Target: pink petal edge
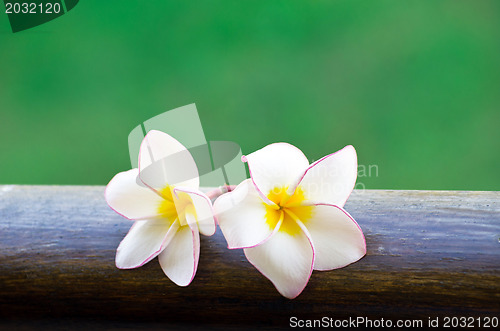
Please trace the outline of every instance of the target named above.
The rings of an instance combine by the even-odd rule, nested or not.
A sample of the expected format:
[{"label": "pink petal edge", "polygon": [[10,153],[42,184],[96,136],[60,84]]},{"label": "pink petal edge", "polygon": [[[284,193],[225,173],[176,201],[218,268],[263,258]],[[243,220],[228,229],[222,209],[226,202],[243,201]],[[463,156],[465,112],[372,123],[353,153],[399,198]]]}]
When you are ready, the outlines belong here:
[{"label": "pink petal edge", "polygon": [[263,244],[272,238],[277,232],[281,226],[283,219],[279,221],[275,227],[275,228],[271,233],[270,235],[260,242],[254,245],[250,246],[240,246],[242,247],[236,246],[232,246],[230,247],[228,242],[227,248],[232,250],[235,249],[242,249],[251,248],[259,246]]},{"label": "pink petal edge", "polygon": [[[115,178],[117,176],[122,172],[115,174],[108,184],[105,188],[104,195],[107,205],[115,212],[119,215],[127,219],[127,220],[136,221],[145,220],[148,218],[146,217],[139,219],[132,219],[122,214],[115,209],[108,203],[107,194],[108,187],[109,185]],[[153,215],[149,218],[156,218],[157,216],[158,215]],[[137,168],[132,168],[134,169],[126,170],[129,171]],[[153,191],[158,194],[159,193],[154,190]],[[151,189],[149,186],[147,187]]]},{"label": "pink petal edge", "polygon": [[199,253],[200,249],[200,242],[196,240],[196,235],[200,236],[199,235],[198,230],[193,230],[192,226],[191,228],[190,226],[192,234],[193,250],[192,254],[193,254],[194,265],[193,266],[193,273],[190,280],[189,281],[185,286],[186,286],[190,285],[192,281],[193,281],[196,274],[199,261],[199,254],[196,254],[197,250]]},{"label": "pink petal edge", "polygon": [[[133,269],[141,267],[152,260],[153,259],[161,253],[167,246],[170,241],[169,242],[165,242],[169,236],[169,235],[171,231],[177,231],[178,227],[177,227],[173,230],[172,229],[177,221],[174,221],[165,235],[165,236],[159,249],[151,254],[148,258],[138,265],[137,266],[122,268],[117,266],[116,263],[116,259],[115,262],[115,266],[119,269],[124,270],[129,269]],[[137,223],[137,221],[136,221],[129,230],[129,233],[132,229]],[[117,249],[117,253],[120,246],[120,244]]]},{"label": "pink petal edge", "polygon": [[[333,153],[329,154],[314,162],[307,168],[295,187],[293,191],[293,193],[300,184],[307,173],[308,171],[319,163],[330,157],[331,157],[344,150],[345,149],[353,149],[355,153],[356,159],[356,175],[357,173],[357,169],[358,165],[357,158],[357,154],[355,149],[352,145],[348,145],[343,148]],[[352,188],[351,189],[349,194],[346,198],[344,202],[345,203],[348,199],[352,193],[353,190],[356,184],[356,181],[355,181]]]},{"label": "pink petal edge", "polygon": [[270,205],[277,205],[264,195],[264,194],[259,188],[255,182],[253,177],[251,168],[245,155],[242,155],[241,160],[242,162],[247,163],[250,175],[250,177],[254,186],[262,200],[267,204]]},{"label": "pink petal edge", "polygon": [[182,187],[176,187],[172,190],[177,198],[178,198],[177,191],[179,191],[194,194],[199,196],[203,198],[208,201],[212,215],[214,219],[215,224],[215,228],[214,232],[210,235],[208,236],[212,236],[216,232],[217,226],[217,221],[213,205],[211,201],[208,197],[207,195],[200,191],[197,191],[193,189]]},{"label": "pink petal edge", "polygon": [[[253,177],[250,165],[246,156],[242,154],[241,160],[242,162],[247,163],[251,179],[254,184],[256,189],[259,193],[263,199],[265,201],[269,204],[271,205],[275,205],[275,203],[268,199],[264,194],[259,188],[255,182],[253,178]],[[265,148],[269,146],[276,145],[284,144],[294,148],[300,152],[304,157],[307,161],[307,158],[303,152],[297,147],[291,144],[284,142],[276,142],[278,143],[273,143],[265,146],[262,148]]]},{"label": "pink petal edge", "polygon": [[[307,285],[314,269],[315,251],[313,243],[310,235],[307,229],[301,221],[297,222],[297,223],[306,236],[311,246],[313,255],[311,266],[311,267],[307,281],[304,286],[298,293],[296,296],[290,298],[286,297],[288,299],[292,300],[299,296],[303,291]],[[265,276],[259,268],[249,260],[247,256],[245,251],[244,250],[245,258],[246,256],[248,262],[254,267],[265,277],[270,281],[273,285],[277,289],[272,280]],[[278,291],[278,293],[282,294]]]},{"label": "pink petal edge", "polygon": [[[364,252],[362,256],[359,259],[342,266],[332,269],[327,269],[329,270],[333,270],[342,268],[347,266],[358,261],[363,257],[365,256],[367,252],[366,243],[366,239],[362,230],[358,223],[355,220],[345,209],[336,205],[325,203],[317,203],[312,205],[316,206],[321,205],[334,207],[338,209],[348,216],[349,219],[356,225],[360,232],[363,238],[364,248]],[[324,270],[316,269],[315,270],[322,271],[326,271],[328,270]]]}]

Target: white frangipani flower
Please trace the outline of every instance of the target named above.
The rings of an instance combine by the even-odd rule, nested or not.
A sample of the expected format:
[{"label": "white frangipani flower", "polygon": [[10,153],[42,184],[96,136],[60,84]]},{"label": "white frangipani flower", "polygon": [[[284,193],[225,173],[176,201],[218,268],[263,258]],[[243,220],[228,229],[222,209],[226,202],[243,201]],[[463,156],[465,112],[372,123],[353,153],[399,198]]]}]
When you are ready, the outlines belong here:
[{"label": "white frangipani flower", "polygon": [[135,222],[126,236],[119,245],[116,255],[116,266],[121,269],[128,269],[142,266],[157,256],[164,273],[175,283],[180,286],[188,286],[196,274],[200,250],[199,233],[210,236],[214,234],[216,229],[211,201],[205,194],[198,190],[199,184],[198,170],[195,162],[188,150],[179,142],[168,134],[153,130],[148,133],[142,142],[139,154],[139,168],[119,173],[112,179],[106,188],[105,197],[109,206],[121,215]]},{"label": "white frangipani flower", "polygon": [[267,146],[251,154],[242,157],[242,161],[248,162],[251,178],[244,181],[231,192],[221,196],[214,202],[214,208],[219,225],[231,249],[242,248],[248,260],[265,276],[269,279],[283,296],[292,299],[299,295],[307,284],[313,270],[329,270],[343,267],[356,261],[366,254],[366,246],[364,236],[356,221],[342,208],[354,187],[357,175],[357,158],[355,150],[352,146],[348,146],[309,165],[308,160],[298,148],[286,143],[276,143]]}]

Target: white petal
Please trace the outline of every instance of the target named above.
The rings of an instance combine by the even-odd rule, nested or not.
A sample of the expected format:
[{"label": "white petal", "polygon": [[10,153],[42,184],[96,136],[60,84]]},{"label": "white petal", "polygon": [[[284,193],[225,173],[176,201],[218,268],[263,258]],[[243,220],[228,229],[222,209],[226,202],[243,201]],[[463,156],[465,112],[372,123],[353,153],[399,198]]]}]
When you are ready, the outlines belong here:
[{"label": "white petal", "polygon": [[307,169],[299,185],[305,193],[307,200],[312,203],[324,203],[337,205],[343,207],[354,187],[357,176],[357,157],[356,152],[353,146],[348,146],[337,152],[324,157],[313,164]]},{"label": "white petal", "polygon": [[167,185],[181,185],[197,189],[199,186],[199,177],[197,166],[190,152],[179,142],[168,134],[155,130],[148,132],[141,144],[139,155],[139,171],[141,180],[147,185],[157,190],[161,190]]},{"label": "white petal", "polygon": [[303,290],[307,284],[313,269],[314,255],[314,250],[312,244],[305,232],[301,231],[294,236],[282,231],[278,231],[267,241],[259,246],[243,249],[248,260],[265,276],[271,281],[279,292],[284,296],[290,299],[297,297]]},{"label": "white petal", "polygon": [[124,217],[134,220],[145,219],[150,219],[159,215],[158,210],[159,206],[164,199],[142,183],[138,177],[138,169],[133,169],[128,171],[119,173],[113,177],[107,186],[105,192],[105,198],[109,206]]},{"label": "white petal", "polygon": [[287,187],[292,189],[295,187],[307,168],[309,164],[307,159],[300,149],[292,145],[285,143],[275,143],[269,145],[246,156],[241,157],[243,161],[248,163],[251,178],[265,201],[272,189],[281,189]]},{"label": "white petal", "polygon": [[214,216],[214,212],[211,201],[204,193],[200,191],[187,188],[179,187],[174,188],[174,194],[177,194],[177,192],[182,192],[186,194],[190,197],[195,209],[196,215],[195,221],[198,225],[198,229],[200,233],[206,236],[212,236],[216,230],[216,226]]},{"label": "white petal", "polygon": [[192,229],[188,226],[182,226],[177,231],[177,232],[169,244],[158,257],[161,267],[166,275],[176,284],[180,286],[186,286],[190,284],[194,277],[197,269],[200,250],[200,241],[198,231]]},{"label": "white petal", "polygon": [[160,253],[167,246],[177,230],[178,222],[169,223],[163,220],[157,220],[155,221],[141,221],[135,222],[127,234],[118,247],[116,255],[116,266],[121,269],[127,269],[139,267],[150,261]]},{"label": "white petal", "polygon": [[241,183],[231,192],[222,195],[215,201],[214,206],[217,221],[227,242],[230,249],[239,248],[251,247],[259,244],[266,240],[272,233],[274,229],[270,227],[266,220],[266,209],[265,204],[259,195],[250,178]]},{"label": "white petal", "polygon": [[329,270],[343,267],[357,261],[365,255],[366,251],[366,245],[363,233],[359,226],[355,221],[343,208],[332,205],[314,205],[313,215],[311,219],[305,223],[313,242],[315,250],[315,257],[314,270]]}]

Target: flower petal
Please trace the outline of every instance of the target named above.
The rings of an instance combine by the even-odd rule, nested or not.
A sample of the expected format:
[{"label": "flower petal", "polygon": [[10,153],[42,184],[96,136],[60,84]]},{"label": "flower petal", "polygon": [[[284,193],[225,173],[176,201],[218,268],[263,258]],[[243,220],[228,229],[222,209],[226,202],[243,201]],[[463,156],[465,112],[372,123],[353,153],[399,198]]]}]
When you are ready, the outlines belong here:
[{"label": "flower petal", "polygon": [[227,242],[230,249],[252,247],[260,244],[270,237],[274,229],[266,222],[266,208],[264,203],[254,186],[250,178],[241,183],[232,191],[221,196],[215,201],[214,206],[217,221]]},{"label": "flower petal", "polygon": [[313,217],[305,223],[314,244],[315,252],[314,270],[329,270],[343,267],[356,261],[363,257],[366,253],[366,245],[364,236],[362,230],[356,222],[343,208],[332,205],[315,205],[313,211]]},{"label": "flower petal", "polygon": [[278,231],[266,242],[258,246],[244,249],[245,254],[249,262],[253,264],[260,272],[272,282],[280,294],[290,299],[297,297],[303,290],[307,284],[312,273],[314,260],[314,249],[305,229],[294,235],[290,235],[283,231]]},{"label": "flower petal", "polygon": [[246,156],[242,156],[242,161],[248,163],[250,174],[253,181],[264,200],[268,201],[267,197],[274,188],[295,187],[309,164],[307,159],[300,149],[292,145],[285,143],[275,143],[269,145]]},{"label": "flower petal", "polygon": [[197,189],[199,186],[199,175],[197,166],[190,152],[178,141],[169,135],[161,131],[151,130],[142,141],[139,154],[139,175],[142,181],[147,185],[156,190],[161,190],[167,185],[181,185]]},{"label": "flower petal", "polygon": [[[185,286],[189,285],[195,276],[198,264],[200,249],[200,242],[198,230],[194,230],[189,226],[183,226],[178,228],[177,232],[169,244],[158,257],[162,269],[169,279],[179,286]],[[195,223],[193,227],[197,227]]]},{"label": "flower petal", "polygon": [[326,156],[311,165],[306,171],[298,186],[302,188],[306,195],[306,199],[311,203],[324,203],[337,205],[343,207],[354,187],[357,176],[357,157],[356,152],[353,146],[348,146],[335,153]]},{"label": "flower petal", "polygon": [[174,194],[177,194],[177,192],[182,192],[188,195],[190,198],[194,207],[196,216],[195,215],[195,220],[198,225],[199,232],[206,236],[212,236],[216,230],[216,226],[214,217],[214,213],[211,201],[204,192],[183,187],[175,187],[174,190]]},{"label": "flower petal", "polygon": [[121,269],[127,269],[139,267],[150,261],[160,253],[169,244],[177,230],[178,226],[178,222],[169,223],[164,220],[155,220],[151,221],[141,221],[135,222],[127,234],[118,247],[116,255],[116,266]]},{"label": "flower petal", "polygon": [[105,192],[105,198],[109,206],[119,214],[131,220],[150,219],[159,216],[158,207],[164,199],[140,181],[138,177],[139,172],[137,168],[128,171],[119,173],[113,177],[107,186]]}]

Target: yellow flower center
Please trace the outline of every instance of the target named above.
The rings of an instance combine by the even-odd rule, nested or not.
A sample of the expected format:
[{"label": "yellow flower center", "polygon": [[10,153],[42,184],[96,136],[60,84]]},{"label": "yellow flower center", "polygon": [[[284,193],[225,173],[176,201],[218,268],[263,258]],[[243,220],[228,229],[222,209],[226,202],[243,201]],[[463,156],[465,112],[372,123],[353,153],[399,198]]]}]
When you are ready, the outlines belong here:
[{"label": "yellow flower center", "polygon": [[177,192],[177,196],[173,192],[173,187],[168,185],[159,192],[164,199],[158,206],[158,210],[159,214],[163,216],[167,220],[172,223],[179,219],[180,226],[184,226],[188,225],[188,221],[186,218],[186,214],[191,214],[196,220],[197,218],[196,211],[193,204],[191,197],[187,194],[183,192]]},{"label": "yellow flower center", "polygon": [[306,198],[302,189],[299,186],[292,195],[287,194],[287,187],[276,187],[266,196],[277,205],[269,205],[265,203],[266,211],[265,217],[267,223],[271,229],[275,228],[281,219],[283,220],[279,231],[282,231],[292,236],[297,234],[301,231],[297,221],[305,223],[311,219],[313,211],[313,206],[305,206],[301,204]]}]

